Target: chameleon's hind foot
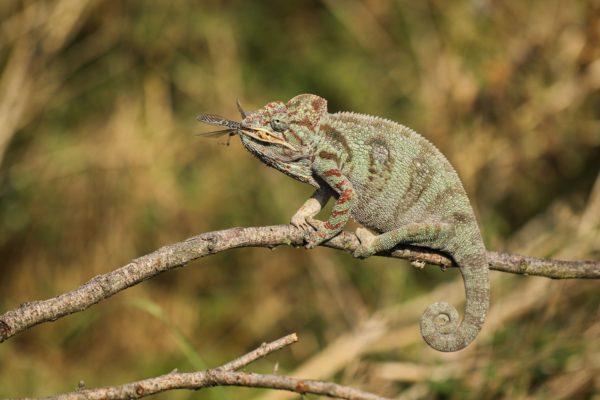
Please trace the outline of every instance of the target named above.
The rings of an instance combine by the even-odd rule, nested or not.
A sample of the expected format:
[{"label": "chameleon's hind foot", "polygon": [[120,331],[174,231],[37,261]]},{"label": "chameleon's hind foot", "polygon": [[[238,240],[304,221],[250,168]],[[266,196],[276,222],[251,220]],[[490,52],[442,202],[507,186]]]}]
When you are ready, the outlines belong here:
[{"label": "chameleon's hind foot", "polygon": [[359,240],[360,244],[353,253],[353,256],[360,259],[368,258],[375,253],[374,248],[374,241],[376,236],[366,228],[360,227],[356,229],[355,233]]}]

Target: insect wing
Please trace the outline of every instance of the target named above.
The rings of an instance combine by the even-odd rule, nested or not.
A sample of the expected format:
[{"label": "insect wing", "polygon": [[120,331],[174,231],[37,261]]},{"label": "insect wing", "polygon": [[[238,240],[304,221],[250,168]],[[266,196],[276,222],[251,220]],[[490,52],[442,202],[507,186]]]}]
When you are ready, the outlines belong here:
[{"label": "insect wing", "polygon": [[232,136],[236,134],[236,130],[232,129],[226,129],[224,130],[213,131],[207,132],[198,133],[194,134],[197,136],[208,137],[214,137],[216,138],[221,137],[227,135]]},{"label": "insect wing", "polygon": [[217,126],[228,128],[231,130],[237,130],[241,129],[241,123],[227,119],[217,115],[211,114],[201,114],[197,116],[197,120],[204,123],[212,125]]}]

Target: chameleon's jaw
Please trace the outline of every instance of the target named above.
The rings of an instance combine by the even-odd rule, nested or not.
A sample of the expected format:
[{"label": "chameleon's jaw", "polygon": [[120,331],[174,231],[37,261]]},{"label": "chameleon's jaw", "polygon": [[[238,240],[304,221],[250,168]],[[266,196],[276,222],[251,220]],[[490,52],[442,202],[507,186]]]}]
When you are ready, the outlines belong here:
[{"label": "chameleon's jaw", "polygon": [[255,128],[243,127],[240,131],[240,133],[262,142],[280,145],[288,148],[293,151],[298,151],[295,147],[281,138],[275,135],[271,132],[263,128]]}]

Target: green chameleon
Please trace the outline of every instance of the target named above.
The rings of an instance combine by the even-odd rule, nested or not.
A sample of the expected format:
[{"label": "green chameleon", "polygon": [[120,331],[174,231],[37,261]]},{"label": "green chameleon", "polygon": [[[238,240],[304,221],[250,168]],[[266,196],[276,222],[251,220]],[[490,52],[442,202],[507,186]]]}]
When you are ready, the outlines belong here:
[{"label": "green chameleon", "polygon": [[[291,223],[305,232],[306,248],[312,248],[338,234],[351,217],[368,229],[360,228],[355,232],[361,243],[354,253],[354,257],[363,258],[392,249],[397,245],[411,245],[438,250],[449,254],[459,267],[463,277],[466,295],[465,315],[461,322],[455,308],[444,301],[428,305],[421,319],[421,333],[426,342],[435,349],[446,352],[457,351],[469,345],[481,330],[489,305],[489,277],[485,246],[473,211],[466,193],[456,172],[444,155],[426,139],[407,127],[385,119],[351,112],[328,113],[326,100],[316,95],[301,94],[286,102],[270,102],[257,112],[247,113],[237,104],[243,119],[241,123],[205,113],[197,118],[202,122],[226,128],[204,136],[239,135],[245,148],[264,163],[298,180],[312,185],[317,189],[291,219]],[[321,221],[314,218],[331,197],[336,199],[328,220]]]}]

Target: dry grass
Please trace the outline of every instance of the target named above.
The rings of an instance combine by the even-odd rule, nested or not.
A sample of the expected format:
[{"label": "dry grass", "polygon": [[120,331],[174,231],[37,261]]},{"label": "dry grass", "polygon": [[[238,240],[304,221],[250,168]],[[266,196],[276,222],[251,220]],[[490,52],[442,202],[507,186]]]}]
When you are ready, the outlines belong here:
[{"label": "dry grass", "polygon": [[[75,0],[0,2],[0,309],[9,309],[24,301],[52,296],[164,244],[205,231],[239,225],[285,223],[311,190],[259,164],[234,142],[228,147],[194,138],[194,116],[201,111],[234,116],[236,96],[250,109],[303,92],[315,92],[329,99],[330,110],[351,110],[385,116],[412,126],[436,143],[455,164],[477,206],[489,248],[540,256],[598,260],[600,249],[600,2],[593,0],[566,3],[555,0],[522,2],[467,1],[447,2],[372,1],[250,2],[108,2]],[[464,301],[457,273],[399,269],[389,260],[357,261],[331,250],[245,249],[204,259],[190,267],[151,280],[81,314],[34,329],[0,346],[0,396],[39,396],[70,390],[82,379],[90,386],[121,383],[178,368],[184,370],[219,364],[262,342],[298,330],[301,342],[257,365],[267,371],[295,372],[310,378],[331,379],[385,395],[411,399],[513,398],[517,399],[592,398],[600,391],[600,301],[598,282],[560,282],[495,274],[490,319],[477,343],[461,353],[445,355],[430,350],[419,337],[417,322],[423,309],[432,300]],[[204,393],[205,398],[253,397],[257,392],[237,389],[215,390]],[[197,397],[188,393],[174,393],[168,397]],[[265,393],[266,398],[283,397],[278,393]]]}]

